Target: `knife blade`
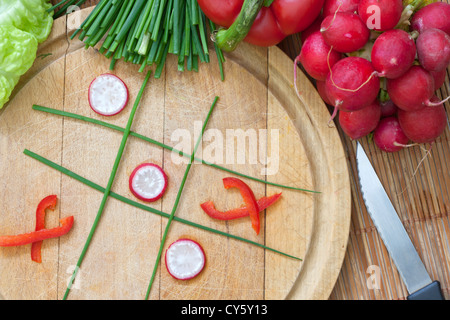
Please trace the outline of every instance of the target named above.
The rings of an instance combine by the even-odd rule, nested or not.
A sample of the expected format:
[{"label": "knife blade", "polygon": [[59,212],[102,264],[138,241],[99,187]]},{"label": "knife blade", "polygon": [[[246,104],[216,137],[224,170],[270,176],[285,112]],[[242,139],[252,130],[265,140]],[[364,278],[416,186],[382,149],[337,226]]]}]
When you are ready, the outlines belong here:
[{"label": "knife blade", "polygon": [[374,169],[361,144],[357,142],[356,158],[361,192],[367,209],[377,230],[398,270],[401,277],[409,293],[408,300],[444,300],[441,290],[439,282],[431,279],[411,240]]}]

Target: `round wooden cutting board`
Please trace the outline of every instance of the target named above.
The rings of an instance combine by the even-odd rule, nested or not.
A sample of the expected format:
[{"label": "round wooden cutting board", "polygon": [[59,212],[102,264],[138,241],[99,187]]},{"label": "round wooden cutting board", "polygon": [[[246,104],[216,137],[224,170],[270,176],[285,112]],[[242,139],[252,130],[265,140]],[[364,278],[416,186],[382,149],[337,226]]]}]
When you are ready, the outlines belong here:
[{"label": "round wooden cutting board", "polygon": [[[198,277],[187,281],[174,280],[168,273],[162,258],[149,299],[328,299],[342,265],[349,233],[351,197],[346,157],[336,128],[327,126],[330,114],[309,80],[299,71],[300,98],[295,94],[292,61],[276,47],[265,49],[242,44],[236,52],[226,55],[225,81],[221,81],[216,56],[211,54],[211,63],[200,64],[198,72],[177,72],[177,60],[169,55],[162,78],[149,80],[131,130],[171,146],[191,146],[215,96],[219,97],[197,156],[242,173],[281,184],[318,191],[311,193],[280,188],[245,179],[257,198],[282,192],[282,198],[261,215],[261,233],[256,236],[248,217],[226,222],[212,219],[202,211],[199,204],[212,199],[221,211],[241,206],[242,199],[237,190],[225,190],[222,181],[229,173],[197,163],[192,166],[176,213],[177,217],[248,239],[302,259],[301,261],[243,242],[173,221],[164,248],[179,238],[188,237],[202,244],[207,258],[206,267]],[[110,61],[93,49],[86,50],[79,40],[70,40],[66,35],[72,33],[71,19],[84,19],[90,8],[56,21],[49,39],[41,45],[35,65],[23,78],[10,102],[0,113],[0,236],[32,232],[35,227],[35,211],[40,200],[51,193],[59,197],[55,211],[47,211],[46,228],[57,227],[60,218],[73,215],[75,220],[72,230],[61,238],[45,240],[42,249],[42,263],[31,262],[29,246],[0,248],[0,293],[7,299],[61,299],[84,246],[100,205],[103,194],[24,154],[24,148],[34,152],[106,188],[122,136],[121,132],[32,109],[33,104],[68,111],[125,127],[131,108],[145,75],[138,72],[139,66],[118,62],[113,72],[128,85],[131,100],[122,113],[112,117],[100,117],[90,109],[87,98],[88,85],[96,76],[109,71]],[[144,299],[167,219],[108,197],[104,211],[69,295],[68,299]],[[111,191],[136,201],[128,187],[129,174],[138,164],[148,161],[161,165],[169,177],[169,186],[163,198],[150,205],[170,215],[187,163],[170,152],[130,136]],[[232,133],[247,138],[239,141]]]}]

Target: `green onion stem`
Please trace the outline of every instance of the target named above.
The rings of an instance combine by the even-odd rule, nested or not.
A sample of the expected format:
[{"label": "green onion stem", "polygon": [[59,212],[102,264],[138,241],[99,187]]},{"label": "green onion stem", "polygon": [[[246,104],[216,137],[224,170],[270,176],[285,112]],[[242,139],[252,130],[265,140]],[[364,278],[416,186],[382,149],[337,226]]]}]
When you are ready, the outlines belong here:
[{"label": "green onion stem", "polygon": [[194,156],[202,140],[202,138],[208,122],[215,107],[219,97],[215,97],[205,120],[200,134],[198,138],[194,147],[193,153],[191,154],[189,163],[188,163],[180,186],[176,197],[175,202],[173,207],[164,232],[162,238],[156,261],[154,267],[153,271],[147,291],[145,298],[147,300],[149,296],[150,292],[158,267],[161,258],[162,252],[167,236],[170,227],[178,206],[185,183],[191,167],[194,161]]},{"label": "green onion stem", "polygon": [[114,181],[121,158],[129,135],[131,130],[131,126],[138,106],[143,95],[144,90],[149,80],[151,72],[148,72],[144,80],[140,90],[138,94],[130,114],[122,139],[107,185],[102,200],[92,227],[77,263],[77,266],[74,271],[69,282],[68,286],[64,295],[64,300],[66,299],[70,291],[73,281],[86,253],[96,229],[101,217],[107,200],[110,194],[111,188]]},{"label": "green onion stem", "polygon": [[[199,62],[210,62],[207,31],[207,25],[212,23],[202,11],[196,0],[101,0],[70,38],[73,39],[78,35],[79,40],[83,41],[87,48],[96,46],[101,42],[99,52],[109,59],[113,59],[110,65],[113,69],[117,61],[121,60],[135,64],[140,64],[139,72],[143,72],[147,66],[156,65],[154,74],[155,78],[161,77],[167,54],[173,54],[178,56],[177,67],[179,71],[190,70],[198,71]],[[220,48],[214,43],[215,52],[218,58],[221,80],[224,81],[223,64],[223,54]],[[60,8],[56,13],[61,16],[75,0],[66,0],[58,3],[53,9]],[[77,4],[85,2],[85,0],[79,0]]]},{"label": "green onion stem", "polygon": [[[216,234],[231,238],[240,241],[253,245],[284,256],[297,260],[302,261],[302,259],[288,254],[264,245],[260,243],[212,228],[175,216],[174,215],[173,220],[189,226],[193,227]],[[89,187],[102,193],[107,189],[81,176],[68,169],[57,164],[27,149],[22,152],[28,156],[57,171],[80,182]],[[110,197],[139,209],[152,213],[165,218],[170,218],[169,214],[153,208],[136,201],[130,199],[111,191],[110,193]]]},{"label": "green onion stem", "polygon": [[[88,117],[64,111],[37,105],[33,105],[32,109],[39,111],[61,116],[74,119],[83,121],[108,128],[114,130],[121,132],[125,132],[125,129],[119,126],[108,123],[103,121]],[[321,193],[317,191],[313,191],[285,185],[275,183],[247,175],[212,163],[201,159],[197,157],[193,157],[195,161],[232,174],[255,181],[281,188],[294,190],[315,193]],[[131,131],[130,135],[142,140],[158,146],[162,148],[170,151],[182,156],[189,158],[191,157],[191,155],[167,145],[145,136],[135,132]]]}]

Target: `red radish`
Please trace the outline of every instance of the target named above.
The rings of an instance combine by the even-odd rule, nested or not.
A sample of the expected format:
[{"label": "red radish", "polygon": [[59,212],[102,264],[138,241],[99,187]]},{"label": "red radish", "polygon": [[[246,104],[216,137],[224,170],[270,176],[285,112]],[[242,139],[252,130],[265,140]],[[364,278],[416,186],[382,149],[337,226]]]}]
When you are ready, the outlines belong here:
[{"label": "red radish", "polygon": [[430,100],[437,105],[431,106],[426,106],[420,110],[410,111],[399,110],[398,117],[401,127],[408,138],[416,143],[430,143],[435,141],[444,131],[447,126],[447,116],[443,104],[439,104],[439,99],[435,96]]},{"label": "red radish", "polygon": [[391,116],[396,115],[397,111],[398,111],[398,107],[394,104],[392,100],[388,100],[380,103],[381,107],[381,117],[387,117]]},{"label": "red radish", "polygon": [[382,150],[388,152],[394,152],[398,151],[402,149],[406,146],[409,141],[409,139],[405,134],[400,126],[399,121],[396,116],[392,116],[381,119],[375,131],[373,138],[376,145]]},{"label": "red radish", "polygon": [[188,239],[179,239],[171,244],[165,252],[165,262],[167,270],[172,277],[179,280],[188,280],[197,276],[203,269],[206,263],[206,259],[204,251],[200,244],[195,241]]},{"label": "red radish", "polygon": [[342,53],[349,53],[363,48],[369,40],[370,36],[370,32],[359,16],[357,14],[345,12],[339,12],[335,14],[325,17],[321,25],[321,31],[326,42],[335,50]]},{"label": "red radish", "polygon": [[296,61],[300,61],[307,73],[313,78],[317,80],[324,81],[329,73],[329,66],[327,62],[332,66],[341,59],[341,53],[331,49],[331,48],[325,41],[321,32],[317,31],[310,35],[304,42],[300,53],[296,60]]},{"label": "red radish", "polygon": [[437,29],[428,29],[420,33],[416,41],[418,58],[420,63],[426,70],[431,71],[440,71],[446,69],[450,62],[450,35],[441,30]]},{"label": "red radish", "polygon": [[441,30],[445,32],[450,36],[450,4],[443,2],[436,2],[425,6],[415,13],[411,20],[411,24],[410,29],[413,31],[417,31],[421,33],[427,29],[436,28]]},{"label": "red radish", "polygon": [[138,198],[144,201],[148,202],[152,202],[157,200],[162,197],[167,187],[168,179],[164,171],[158,165],[150,163],[143,163],[134,169],[129,179],[129,187],[132,193]]},{"label": "red radish", "polygon": [[347,57],[336,63],[331,69],[326,81],[326,90],[332,104],[335,108],[334,117],[338,109],[349,112],[361,109],[372,103],[377,97],[380,87],[380,81],[376,74],[376,72],[368,60],[358,57]]},{"label": "red radish", "polygon": [[387,91],[391,100],[401,109],[407,111],[418,110],[431,103],[429,102],[435,91],[435,86],[434,79],[430,72],[429,72],[420,66],[413,66],[404,74],[400,77],[395,79],[387,79]]},{"label": "red radish", "polygon": [[356,140],[361,138],[367,135],[373,131],[377,126],[380,120],[381,114],[381,109],[379,101],[375,100],[372,104],[362,109],[356,111],[350,112],[345,112],[341,111],[339,114],[339,122],[342,129],[352,140]]},{"label": "red radish", "polygon": [[405,31],[398,29],[394,29],[382,33],[376,40],[372,48],[371,59],[373,66],[378,73],[378,76],[389,78],[396,78],[408,71],[415,61],[416,53],[416,46],[413,38]]},{"label": "red radish", "polygon": [[125,84],[120,78],[112,74],[102,74],[94,79],[90,84],[88,96],[90,106],[95,112],[101,115],[108,116],[116,115],[124,109],[128,102],[129,95],[127,86]]},{"label": "red radish", "polygon": [[435,83],[435,91],[436,91],[442,87],[445,82],[446,76],[446,69],[443,69],[443,70],[435,72],[436,71],[430,71],[434,79]]},{"label": "red radish", "polygon": [[303,44],[305,41],[309,36],[310,35],[317,31],[320,31],[322,20],[323,22],[323,16],[321,15],[319,15],[316,19],[308,28],[301,32],[301,40]]},{"label": "red radish", "polygon": [[322,99],[326,104],[331,105],[333,105],[332,104],[328,96],[328,94],[326,90],[326,82],[324,81],[316,81],[316,84],[317,90]]},{"label": "red radish", "polygon": [[337,12],[346,12],[357,13],[360,0],[325,0],[325,2],[323,8],[323,16],[325,17],[330,15],[334,15]]},{"label": "red radish", "polygon": [[402,0],[361,0],[358,7],[358,11],[359,15],[368,28],[372,30],[379,31],[386,31],[392,29],[399,23],[403,10],[403,5]]}]

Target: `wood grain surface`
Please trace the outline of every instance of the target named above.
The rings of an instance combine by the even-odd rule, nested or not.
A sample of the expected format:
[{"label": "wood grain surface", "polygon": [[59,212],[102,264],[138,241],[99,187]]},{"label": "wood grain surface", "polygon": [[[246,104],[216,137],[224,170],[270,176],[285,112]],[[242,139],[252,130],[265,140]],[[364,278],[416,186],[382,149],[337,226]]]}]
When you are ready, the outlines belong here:
[{"label": "wood grain surface", "polygon": [[[448,161],[450,154],[450,130],[447,130],[434,146],[429,157],[420,162],[425,155],[420,148],[413,148],[391,155],[381,153],[368,141],[363,139],[366,149],[393,202],[432,278],[439,280],[446,298],[450,298],[450,223],[449,219],[450,197],[450,181]],[[354,148],[354,143],[340,132],[346,151],[352,185],[352,220],[349,240],[343,265],[330,299],[339,300],[362,300],[405,299],[407,292],[394,265],[389,256],[365,208],[356,182],[357,177]],[[300,52],[301,42],[298,34],[287,38],[277,46],[293,60]],[[441,98],[450,95],[449,80],[449,72],[447,72],[446,85],[437,93]],[[96,4],[99,0],[87,0],[84,6],[91,6]],[[374,274],[378,280],[377,285],[368,285]],[[446,103],[447,114],[450,110],[450,104]]]},{"label": "wood grain surface", "polygon": [[[192,138],[201,124],[215,96],[221,97],[208,126],[225,137],[230,129],[261,133],[257,149],[248,148],[232,150],[245,156],[246,161],[239,163],[234,156],[225,167],[273,182],[321,191],[317,194],[288,190],[248,181],[257,197],[282,192],[282,200],[267,210],[264,216],[261,235],[256,236],[247,219],[226,222],[213,220],[201,211],[199,204],[212,199],[220,209],[236,207],[242,203],[236,190],[225,191],[222,184],[223,172],[203,165],[193,164],[177,212],[178,217],[240,236],[302,258],[298,261],[260,248],[178,223],[172,224],[165,247],[182,236],[192,238],[203,245],[207,255],[207,266],[200,276],[187,282],[178,281],[169,276],[162,259],[149,299],[328,299],[336,282],[343,260],[348,239],[351,208],[350,178],[344,150],[336,128],[328,126],[329,112],[307,77],[301,73],[297,83],[304,89],[300,100],[293,89],[293,62],[278,48],[259,48],[244,44],[228,56],[225,67],[226,81],[221,82],[217,63],[201,64],[199,72],[177,72],[177,60],[169,56],[162,79],[152,79],[144,95],[133,125],[134,131],[170,145],[178,143],[176,132]],[[33,230],[35,202],[49,194],[58,194],[60,201],[55,211],[48,213],[46,224],[56,226],[59,218],[74,214],[76,223],[68,236],[43,242],[43,264],[31,262],[29,246],[0,249],[0,290],[5,299],[61,299],[96,215],[102,194],[23,155],[24,147],[39,154],[105,187],[122,135],[98,126],[30,110],[33,103],[100,119],[122,127],[126,125],[130,108],[116,116],[106,119],[92,112],[87,102],[88,85],[95,76],[109,71],[109,61],[93,49],[86,50],[80,41],[66,38],[73,32],[64,18],[56,21],[50,38],[40,49],[40,53],[53,52],[51,56],[38,61],[24,78],[11,102],[0,114],[0,180],[3,184],[0,197],[3,214],[0,218],[1,234],[15,234]],[[70,299],[143,299],[167,220],[109,198],[103,214],[69,296]],[[113,186],[113,192],[133,198],[127,184],[130,173],[141,162],[152,162],[161,165],[169,176],[169,186],[165,197],[151,205],[156,209],[171,212],[186,164],[170,152],[130,137]],[[134,101],[144,76],[135,65],[119,62],[113,72],[122,78],[130,89],[130,101]],[[273,173],[264,173],[270,155],[278,156],[279,165]],[[201,156],[208,160],[208,144],[204,144]],[[87,15],[88,9],[74,14]],[[248,160],[257,155],[255,163]]]}]

